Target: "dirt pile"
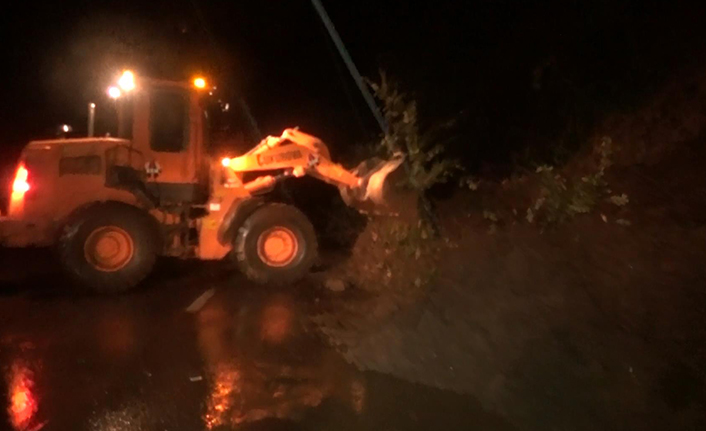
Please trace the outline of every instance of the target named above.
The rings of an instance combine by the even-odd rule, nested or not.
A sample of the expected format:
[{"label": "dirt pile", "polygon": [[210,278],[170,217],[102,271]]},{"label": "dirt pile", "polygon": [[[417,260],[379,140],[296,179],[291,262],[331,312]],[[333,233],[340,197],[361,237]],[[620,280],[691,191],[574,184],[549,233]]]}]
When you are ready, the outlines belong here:
[{"label": "dirt pile", "polygon": [[706,73],[676,77],[647,103],[635,112],[619,113],[608,117],[598,129],[601,133],[608,133],[620,146],[615,162],[621,166],[646,165],[654,165],[662,162],[674,152],[687,151],[699,141],[706,125]]},{"label": "dirt pile", "polygon": [[567,165],[554,171],[526,172],[502,182],[459,194],[439,206],[444,241],[422,238],[421,227],[378,218],[369,223],[354,246],[348,261],[331,272],[358,287],[329,302],[314,319],[323,334],[353,363],[362,368],[386,372],[408,380],[473,394],[486,406],[506,416],[521,429],[694,429],[706,425],[702,411],[706,408],[706,331],[704,327],[706,296],[706,179],[702,167],[705,160],[706,79],[696,78],[665,89],[653,102],[633,114],[612,117],[595,133],[598,146],[608,136],[614,147],[588,208],[553,220],[528,219],[528,212],[542,197],[546,206],[552,197],[543,191],[557,184],[558,212],[563,215],[586,195],[568,192],[585,177],[596,173],[604,156],[593,147]]},{"label": "dirt pile", "polygon": [[545,429],[547,423],[558,429],[607,429],[636,418],[643,418],[642,429],[666,429],[700,422],[703,405],[706,333],[703,329],[706,271],[701,263],[706,259],[706,228],[693,229],[641,224],[627,227],[603,222],[600,218],[585,218],[544,234],[529,226],[518,226],[489,235],[483,225],[470,226],[459,216],[446,222],[468,227],[457,231],[458,247],[445,249],[435,278],[423,291],[403,299],[380,290],[373,296],[346,296],[346,305],[317,318],[323,333],[356,365],[436,387],[452,389],[477,396],[487,408],[498,410],[524,429]]}]

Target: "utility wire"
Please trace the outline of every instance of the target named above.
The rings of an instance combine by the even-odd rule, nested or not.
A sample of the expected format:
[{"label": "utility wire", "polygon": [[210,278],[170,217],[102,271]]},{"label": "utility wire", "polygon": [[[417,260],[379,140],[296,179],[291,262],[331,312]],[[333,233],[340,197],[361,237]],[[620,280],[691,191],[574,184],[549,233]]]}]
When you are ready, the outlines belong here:
[{"label": "utility wire", "polygon": [[[327,50],[335,67],[337,72],[337,76],[352,110],[358,124],[364,136],[368,137],[369,132],[360,114],[360,111],[356,103],[350,90],[350,85],[345,78],[345,75],[341,67],[340,61],[333,49],[331,42],[327,37],[326,44]],[[319,29],[325,36],[329,35],[325,32],[325,27],[320,25]]]},{"label": "utility wire", "polygon": [[345,47],[329,16],[323,6],[320,0],[310,0],[319,15],[349,71],[377,122],[382,132],[387,133],[388,129],[388,125],[379,110],[371,93],[363,81],[362,77]]}]

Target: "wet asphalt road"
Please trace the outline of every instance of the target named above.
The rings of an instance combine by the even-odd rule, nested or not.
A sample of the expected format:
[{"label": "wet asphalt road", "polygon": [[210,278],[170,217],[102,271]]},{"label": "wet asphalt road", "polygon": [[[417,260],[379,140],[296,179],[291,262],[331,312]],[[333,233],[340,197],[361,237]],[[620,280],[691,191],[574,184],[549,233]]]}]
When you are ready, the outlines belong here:
[{"label": "wet asphalt road", "polygon": [[326,347],[306,322],[307,307],[319,294],[305,285],[276,290],[248,284],[243,278],[219,266],[193,262],[164,262],[141,290],[116,297],[89,296],[68,288],[45,252],[0,250],[0,364],[3,376],[0,380],[0,398],[5,405],[0,414],[0,430],[94,430],[98,431],[239,429],[246,430],[361,430],[512,429],[502,418],[481,408],[474,399],[374,373],[362,373],[345,363],[338,353]]}]

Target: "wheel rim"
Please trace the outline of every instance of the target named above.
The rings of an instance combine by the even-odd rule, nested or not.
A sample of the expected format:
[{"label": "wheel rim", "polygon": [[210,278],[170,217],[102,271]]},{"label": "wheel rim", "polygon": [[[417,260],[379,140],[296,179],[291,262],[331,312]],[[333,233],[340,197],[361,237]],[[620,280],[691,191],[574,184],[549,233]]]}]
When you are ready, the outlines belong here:
[{"label": "wheel rim", "polygon": [[293,262],[297,255],[299,244],[297,237],[290,229],[281,226],[277,226],[269,229],[260,234],[257,246],[259,258],[266,264],[273,267],[281,267],[286,266]]},{"label": "wheel rim", "polygon": [[112,272],[120,270],[128,264],[134,255],[134,244],[131,236],[124,230],[115,226],[104,226],[93,230],[84,243],[84,253],[87,262],[92,265],[95,269],[106,272]]}]

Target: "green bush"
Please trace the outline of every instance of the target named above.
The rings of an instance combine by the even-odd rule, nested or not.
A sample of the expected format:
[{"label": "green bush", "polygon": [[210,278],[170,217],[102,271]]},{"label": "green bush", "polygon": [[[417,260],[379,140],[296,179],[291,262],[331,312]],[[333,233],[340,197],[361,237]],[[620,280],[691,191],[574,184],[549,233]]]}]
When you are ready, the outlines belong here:
[{"label": "green bush", "polygon": [[446,148],[447,140],[442,137],[443,133],[453,126],[454,120],[435,125],[422,133],[419,128],[418,121],[418,114],[416,101],[410,98],[407,94],[400,92],[397,85],[389,80],[384,72],[380,72],[380,83],[369,83],[378,99],[382,102],[385,119],[388,125],[388,130],[379,144],[385,156],[389,157],[401,153],[405,154],[406,160],[405,165],[406,173],[404,185],[423,193],[436,184],[448,181],[453,175],[458,174],[461,168],[458,162],[446,156]]},{"label": "green bush", "polygon": [[439,123],[420,132],[416,101],[404,93],[399,91],[397,84],[387,79],[386,73],[380,71],[380,83],[368,82],[383,106],[383,112],[388,128],[378,145],[378,151],[385,159],[402,153],[406,158],[402,166],[405,174],[400,186],[413,190],[417,195],[418,211],[421,222],[430,227],[435,236],[438,236],[439,227],[428,192],[434,185],[447,182],[454,176],[461,173],[462,169],[458,161],[447,156],[446,146],[450,140],[448,131],[456,124],[454,120]]},{"label": "green bush", "polygon": [[528,222],[532,223],[536,221],[543,224],[552,224],[566,221],[579,214],[585,214],[594,209],[607,192],[607,184],[605,180],[605,171],[611,164],[611,157],[613,153],[611,138],[604,137],[594,149],[594,155],[597,159],[595,164],[587,175],[569,180],[549,166],[541,166],[536,169],[536,173],[539,174],[540,191],[539,196],[527,210],[526,218]]}]

